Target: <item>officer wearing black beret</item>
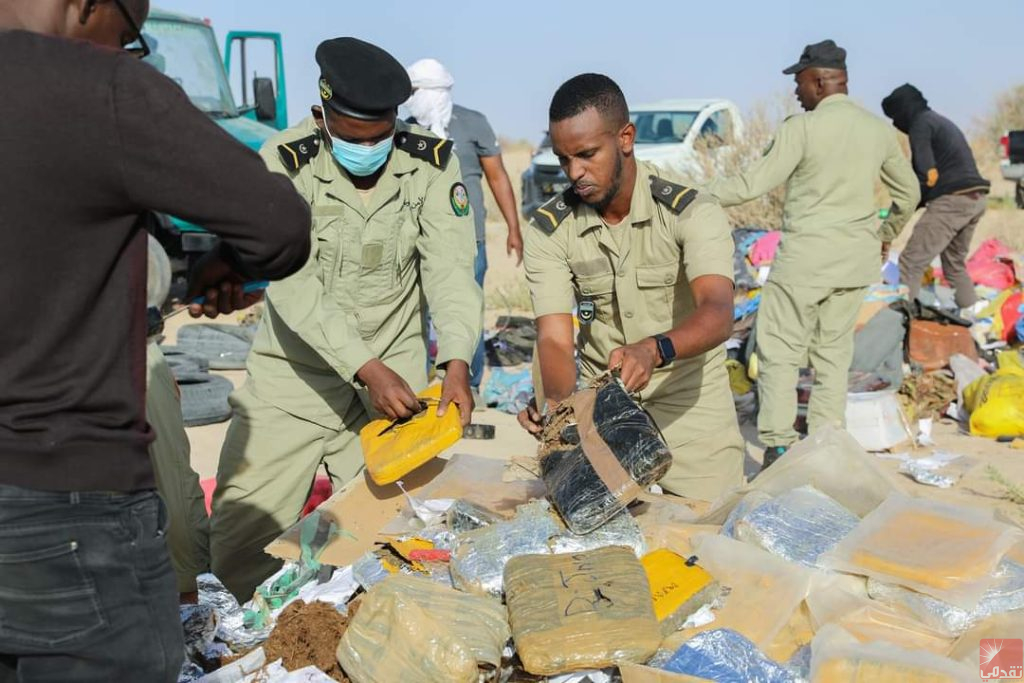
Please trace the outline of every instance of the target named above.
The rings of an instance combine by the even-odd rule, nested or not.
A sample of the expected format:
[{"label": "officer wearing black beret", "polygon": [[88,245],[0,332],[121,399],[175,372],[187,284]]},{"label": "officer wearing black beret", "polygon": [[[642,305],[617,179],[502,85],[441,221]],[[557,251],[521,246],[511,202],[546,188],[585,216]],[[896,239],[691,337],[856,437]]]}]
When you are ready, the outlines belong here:
[{"label": "officer wearing black beret", "polygon": [[353,37],[327,40],[316,49],[320,103],[304,121],[270,139],[260,152],[270,169],[288,176],[313,209],[313,254],[303,271],[268,288],[264,315],[248,359],[246,384],[233,395],[234,414],[220,459],[211,526],[211,565],[239,600],[251,598],[254,588],[279,566],[262,548],[297,520],[321,463],[326,467],[336,491],[364,467],[358,432],[372,417],[406,418],[422,410],[417,394],[426,388],[426,349],[421,300],[427,301],[438,336],[437,368],[445,374],[440,399],[429,406],[432,411],[458,410],[467,425],[473,406],[469,382],[469,366],[482,329],[482,293],[474,278],[476,239],[469,201],[451,142],[397,119],[397,107],[412,94],[406,69],[383,49]]}]

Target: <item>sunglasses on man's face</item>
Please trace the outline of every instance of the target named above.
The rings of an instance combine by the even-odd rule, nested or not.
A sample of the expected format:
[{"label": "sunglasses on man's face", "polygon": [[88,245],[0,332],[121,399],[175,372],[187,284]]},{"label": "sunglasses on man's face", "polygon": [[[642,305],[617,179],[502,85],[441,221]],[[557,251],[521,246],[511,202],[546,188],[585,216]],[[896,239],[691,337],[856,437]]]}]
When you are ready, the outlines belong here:
[{"label": "sunglasses on man's face", "polygon": [[140,59],[144,58],[151,54],[150,49],[139,27],[121,0],[112,0],[115,5],[125,20],[133,35],[137,36],[136,40],[123,47],[127,52]]}]

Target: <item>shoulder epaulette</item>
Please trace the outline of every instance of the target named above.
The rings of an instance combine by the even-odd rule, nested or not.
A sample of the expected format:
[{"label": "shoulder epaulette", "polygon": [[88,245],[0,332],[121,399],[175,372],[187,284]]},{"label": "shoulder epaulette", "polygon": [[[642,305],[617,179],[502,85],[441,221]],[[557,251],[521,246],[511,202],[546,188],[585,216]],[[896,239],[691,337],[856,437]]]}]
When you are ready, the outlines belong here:
[{"label": "shoulder epaulette", "polygon": [[536,225],[549,234],[553,233],[557,228],[572,212],[578,200],[571,188],[553,197],[536,209],[531,216]]},{"label": "shoulder epaulette", "polygon": [[415,158],[425,161],[442,170],[446,167],[453,150],[453,141],[446,139],[421,135],[407,131],[401,131],[396,137],[395,141],[398,148]]},{"label": "shoulder epaulette", "polygon": [[697,190],[667,181],[656,176],[652,175],[650,179],[651,190],[654,198],[666,206],[669,210],[678,215],[684,211],[698,196]]},{"label": "shoulder epaulette", "polygon": [[287,169],[297,171],[319,153],[321,145],[321,139],[319,134],[315,133],[295,141],[278,145],[279,156]]}]

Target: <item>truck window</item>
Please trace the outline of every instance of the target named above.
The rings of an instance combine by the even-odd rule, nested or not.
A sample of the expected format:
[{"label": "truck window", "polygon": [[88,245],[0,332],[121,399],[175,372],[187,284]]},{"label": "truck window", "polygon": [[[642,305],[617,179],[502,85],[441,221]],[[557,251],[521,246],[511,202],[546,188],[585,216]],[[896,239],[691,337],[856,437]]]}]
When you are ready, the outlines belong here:
[{"label": "truck window", "polygon": [[669,112],[653,111],[630,112],[630,119],[637,128],[636,143],[641,144],[658,144],[682,142],[697,117],[697,112],[687,111]]},{"label": "truck window", "polygon": [[713,130],[708,131],[718,136],[722,141],[726,143],[731,139],[732,133],[732,117],[730,112],[725,109],[714,112],[709,118],[708,123],[712,125]]},{"label": "truck window", "polygon": [[210,114],[228,117],[238,116],[212,29],[205,25],[188,22],[151,19],[144,25],[143,32],[153,52],[145,60],[181,86],[196,107]]}]

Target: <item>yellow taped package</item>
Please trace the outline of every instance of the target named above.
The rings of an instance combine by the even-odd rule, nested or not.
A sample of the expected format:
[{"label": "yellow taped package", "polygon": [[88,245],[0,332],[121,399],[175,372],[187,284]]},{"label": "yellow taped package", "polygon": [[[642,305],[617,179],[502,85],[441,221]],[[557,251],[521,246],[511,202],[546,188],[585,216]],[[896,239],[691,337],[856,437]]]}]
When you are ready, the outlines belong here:
[{"label": "yellow taped package", "polygon": [[680,629],[688,617],[705,605],[712,603],[720,593],[720,586],[706,570],[694,563],[667,549],[659,549],[645,555],[641,560],[650,588],[655,614],[663,635],[667,635]]},{"label": "yellow taped package", "polygon": [[513,638],[525,670],[531,674],[548,676],[575,671],[605,668],[627,662],[644,663],[655,653],[662,639],[643,567],[630,549],[615,546],[582,553],[551,555],[528,555],[511,558],[504,569],[504,584]]},{"label": "yellow taped package", "polygon": [[438,417],[437,412],[442,386],[437,383],[418,395],[424,410],[405,421],[395,421],[384,419],[372,421],[359,432],[366,468],[372,480],[379,485],[393,483],[438,455],[461,439],[462,433],[459,409],[453,403],[443,417]]},{"label": "yellow taped package", "polygon": [[994,520],[989,513],[961,506],[911,498],[894,493],[871,513],[823,559],[827,568],[861,575],[904,586],[946,601],[966,610],[974,609],[984,592],[995,582],[994,572],[1003,555],[1022,537],[1019,530]]}]

